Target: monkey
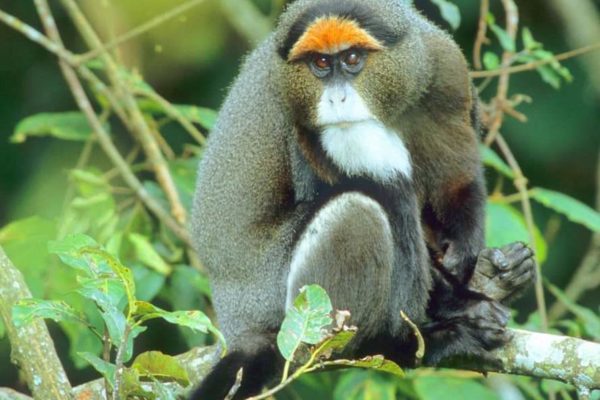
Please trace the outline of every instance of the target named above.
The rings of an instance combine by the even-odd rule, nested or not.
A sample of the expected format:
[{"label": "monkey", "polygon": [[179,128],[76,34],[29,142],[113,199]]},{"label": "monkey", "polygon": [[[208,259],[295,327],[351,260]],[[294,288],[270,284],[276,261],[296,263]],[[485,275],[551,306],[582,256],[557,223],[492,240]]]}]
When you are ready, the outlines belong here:
[{"label": "monkey", "polygon": [[221,109],[201,161],[193,207],[192,230],[196,248],[210,276],[215,312],[230,351],[215,367],[194,394],[193,399],[223,399],[230,390],[239,369],[243,368],[242,382],[234,398],[239,400],[257,393],[283,366],[274,341],[286,311],[302,286],[315,283],[327,289],[335,309],[348,309],[359,332],[347,350],[350,357],[381,353],[405,366],[414,366],[415,342],[399,312],[404,311],[421,329],[427,344],[425,363],[433,365],[446,358],[461,355],[484,356],[507,341],[508,310],[502,305],[528,285],[535,275],[531,249],[519,244],[500,249],[484,249],[483,213],[486,195],[478,149],[477,106],[464,57],[452,39],[402,0],[298,0],[289,5],[272,34],[248,56]]}]

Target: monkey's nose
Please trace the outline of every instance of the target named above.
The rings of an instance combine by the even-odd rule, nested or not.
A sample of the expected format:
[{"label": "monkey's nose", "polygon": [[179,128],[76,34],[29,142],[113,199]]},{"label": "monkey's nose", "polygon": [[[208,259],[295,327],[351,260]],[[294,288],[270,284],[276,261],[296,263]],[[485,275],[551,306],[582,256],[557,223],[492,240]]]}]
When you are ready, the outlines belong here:
[{"label": "monkey's nose", "polygon": [[337,86],[333,88],[332,89],[329,94],[329,101],[331,105],[335,105],[337,103],[345,103],[345,102],[347,98],[347,91],[345,87],[341,86]]}]

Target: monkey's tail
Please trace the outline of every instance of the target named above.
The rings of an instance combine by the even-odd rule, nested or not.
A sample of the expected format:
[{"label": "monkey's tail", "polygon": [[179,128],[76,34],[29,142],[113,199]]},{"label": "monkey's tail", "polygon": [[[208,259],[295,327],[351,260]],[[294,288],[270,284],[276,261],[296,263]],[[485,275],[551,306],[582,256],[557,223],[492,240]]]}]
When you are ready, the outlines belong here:
[{"label": "monkey's tail", "polygon": [[268,382],[272,380],[276,373],[280,368],[280,358],[273,347],[269,346],[261,349],[251,354],[243,351],[236,351],[232,352],[219,361],[192,395],[189,400],[222,400],[228,395],[236,381],[238,372],[242,369],[242,377],[240,385],[232,399],[235,400],[241,400],[260,393],[262,389]]}]

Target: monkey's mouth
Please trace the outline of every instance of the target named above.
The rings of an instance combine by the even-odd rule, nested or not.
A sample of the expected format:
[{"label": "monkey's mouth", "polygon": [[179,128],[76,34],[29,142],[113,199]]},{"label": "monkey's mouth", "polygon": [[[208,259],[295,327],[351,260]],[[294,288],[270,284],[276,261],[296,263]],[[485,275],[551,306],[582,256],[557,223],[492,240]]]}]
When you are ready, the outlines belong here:
[{"label": "monkey's mouth", "polygon": [[375,118],[359,118],[355,119],[349,119],[329,121],[325,122],[325,121],[321,122],[319,127],[323,130],[326,129],[334,128],[347,129],[357,125],[376,122]]}]

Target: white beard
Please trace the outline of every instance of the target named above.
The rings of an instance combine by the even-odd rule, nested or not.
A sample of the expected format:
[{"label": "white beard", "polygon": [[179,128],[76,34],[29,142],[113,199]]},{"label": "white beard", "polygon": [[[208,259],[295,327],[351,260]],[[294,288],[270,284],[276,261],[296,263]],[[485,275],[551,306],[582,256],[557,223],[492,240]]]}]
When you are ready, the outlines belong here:
[{"label": "white beard", "polygon": [[[351,85],[347,84],[342,87],[326,87],[318,106],[318,122],[322,127],[321,142],[326,153],[341,170],[349,176],[366,175],[380,182],[387,182],[399,174],[403,174],[406,178],[411,178],[412,168],[409,153],[398,133],[388,128],[372,114],[360,96]],[[345,101],[339,101],[340,97],[345,95]]]}]

